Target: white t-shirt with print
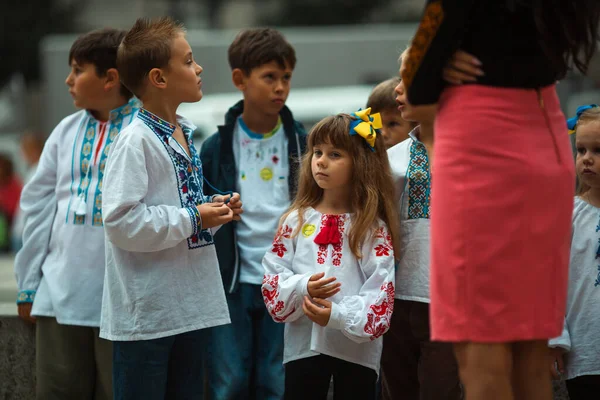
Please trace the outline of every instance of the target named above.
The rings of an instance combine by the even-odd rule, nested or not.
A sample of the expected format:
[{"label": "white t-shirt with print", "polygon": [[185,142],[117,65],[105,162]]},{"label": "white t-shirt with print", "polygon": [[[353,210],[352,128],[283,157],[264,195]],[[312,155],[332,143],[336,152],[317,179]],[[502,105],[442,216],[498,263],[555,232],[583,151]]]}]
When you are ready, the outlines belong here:
[{"label": "white t-shirt with print", "polygon": [[262,259],[265,253],[269,250],[274,236],[277,230],[280,218],[290,205],[288,178],[289,174],[288,143],[282,123],[273,134],[265,135],[257,134],[249,130],[240,117],[235,125],[233,140],[233,149],[236,165],[236,190],[240,193],[244,206],[244,213],[241,220],[236,223],[235,229],[239,251],[241,268],[240,273],[240,283],[262,284],[264,269],[262,265]]}]

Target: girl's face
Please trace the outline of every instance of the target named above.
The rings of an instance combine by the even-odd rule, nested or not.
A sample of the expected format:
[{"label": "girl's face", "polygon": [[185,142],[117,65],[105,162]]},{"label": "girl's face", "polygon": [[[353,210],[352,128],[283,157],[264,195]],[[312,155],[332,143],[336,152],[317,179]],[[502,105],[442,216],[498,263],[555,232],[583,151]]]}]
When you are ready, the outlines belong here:
[{"label": "girl's face", "polygon": [[581,182],[593,188],[600,188],[600,121],[596,122],[589,122],[577,127],[576,136],[576,147],[577,151],[576,164],[577,175]]},{"label": "girl's face", "polygon": [[313,152],[311,162],[311,168],[313,177],[320,188],[327,190],[345,188],[350,188],[350,183],[352,175],[352,161],[349,153],[328,143],[321,143],[313,147]]}]

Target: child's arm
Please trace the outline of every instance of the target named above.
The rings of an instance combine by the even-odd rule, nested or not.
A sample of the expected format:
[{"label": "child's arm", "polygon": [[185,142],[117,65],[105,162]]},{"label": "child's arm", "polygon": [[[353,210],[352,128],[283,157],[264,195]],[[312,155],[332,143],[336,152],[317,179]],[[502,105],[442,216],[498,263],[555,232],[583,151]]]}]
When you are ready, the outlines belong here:
[{"label": "child's arm", "polygon": [[183,208],[169,205],[147,205],[143,201],[147,194],[149,178],[146,164],[153,160],[147,160],[144,149],[119,136],[113,145],[107,162],[103,185],[103,204],[102,208],[105,231],[108,239],[117,246],[127,251],[140,252],[154,252],[174,247],[200,230],[216,226],[215,223],[223,224],[231,220],[231,212],[226,205],[203,204],[198,207]]},{"label": "child's arm", "polygon": [[262,262],[265,272],[261,291],[267,309],[275,322],[291,322],[297,320],[303,315],[302,304],[303,296],[308,295],[307,287],[311,274],[295,274],[292,267],[295,249],[294,238],[290,237],[297,223],[297,217],[290,215],[284,222],[276,234],[271,250],[267,252]]},{"label": "child's arm", "polygon": [[367,279],[364,283],[358,295],[344,297],[338,304],[332,303],[330,316],[327,328],[341,329],[345,336],[358,343],[374,340],[383,335],[389,328],[394,305],[395,281],[394,253],[391,238],[385,225],[381,222],[371,240],[366,241],[362,248],[361,268]]},{"label": "child's arm", "polygon": [[35,294],[42,278],[42,266],[48,253],[51,233],[56,213],[57,204],[56,193],[58,158],[58,148],[60,136],[60,125],[52,132],[45,145],[36,172],[32,178],[24,188],[21,194],[20,206],[24,214],[23,246],[16,256],[14,267],[18,290],[17,303],[20,308],[27,307],[30,312],[30,307],[34,300]]},{"label": "child's arm", "polygon": [[565,353],[569,352],[571,348],[571,339],[566,318],[565,318],[562,332],[560,336],[549,340],[548,345],[550,348],[550,367],[553,378],[560,379],[560,375],[564,374],[565,370],[564,363],[564,357]]}]

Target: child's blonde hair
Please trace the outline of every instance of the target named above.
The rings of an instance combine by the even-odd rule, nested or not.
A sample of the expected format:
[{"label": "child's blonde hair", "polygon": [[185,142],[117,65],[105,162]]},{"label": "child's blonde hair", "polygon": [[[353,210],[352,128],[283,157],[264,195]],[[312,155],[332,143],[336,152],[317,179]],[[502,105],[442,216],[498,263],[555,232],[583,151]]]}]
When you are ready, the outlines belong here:
[{"label": "child's blonde hair", "polygon": [[[600,107],[593,107],[583,112],[579,117],[576,124],[575,129],[575,135],[577,135],[577,130],[582,126],[594,122],[600,122]],[[579,180],[578,181],[576,193],[579,197],[584,194],[591,189],[590,187]]]},{"label": "child's blonde hair", "polygon": [[292,212],[297,210],[299,219],[297,227],[294,231],[294,236],[298,234],[304,222],[303,215],[307,208],[317,206],[323,195],[323,189],[318,186],[312,174],[311,162],[315,145],[327,143],[347,152],[352,160],[351,204],[353,216],[351,227],[348,234],[350,249],[357,258],[361,258],[361,245],[374,230],[376,218],[380,218],[388,227],[394,246],[396,257],[399,253],[398,241],[399,237],[399,224],[395,201],[395,190],[392,178],[392,174],[383,140],[376,138],[374,152],[360,135],[350,135],[350,123],[357,118],[347,114],[339,114],[324,118],[311,129],[307,141],[307,152],[303,157],[299,180],[299,185],[297,195],[288,212],[283,216],[282,221]]}]

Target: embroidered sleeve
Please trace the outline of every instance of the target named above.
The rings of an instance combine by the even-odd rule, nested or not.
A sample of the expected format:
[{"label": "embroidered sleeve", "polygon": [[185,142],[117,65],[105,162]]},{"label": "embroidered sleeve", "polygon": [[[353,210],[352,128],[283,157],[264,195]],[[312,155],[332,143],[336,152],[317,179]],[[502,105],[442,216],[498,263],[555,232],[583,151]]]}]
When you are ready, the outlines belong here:
[{"label": "embroidered sleeve", "polygon": [[428,0],[419,26],[411,44],[408,55],[403,61],[404,65],[402,76],[410,103],[416,105],[437,103],[439,97],[445,85],[442,75],[443,68],[448,60],[459,47],[473,2],[473,0]]},{"label": "embroidered sleeve", "polygon": [[330,320],[327,327],[341,330],[345,336],[358,343],[375,340],[383,335],[389,328],[394,305],[395,283],[394,254],[391,239],[386,227],[381,222],[372,239],[367,241],[362,250],[363,257],[360,263],[366,279],[358,295],[345,297],[337,304],[333,304]]},{"label": "embroidered sleeve", "polygon": [[271,247],[263,259],[263,265],[265,272],[261,290],[266,307],[275,322],[291,322],[303,316],[302,301],[304,295],[308,295],[307,286],[310,274],[296,274],[293,269],[295,245],[295,238],[290,237],[296,226],[297,218],[290,215],[284,222],[278,231]]},{"label": "embroidered sleeve", "polygon": [[560,336],[555,338],[550,339],[548,345],[553,348],[558,347],[562,348],[567,351],[567,352],[571,350],[571,340],[567,322],[566,318],[565,318],[562,332]]},{"label": "embroidered sleeve", "polygon": [[21,194],[20,206],[24,217],[23,240],[23,246],[16,256],[14,266],[18,289],[17,303],[33,302],[36,291],[42,279],[42,265],[48,253],[51,233],[56,213],[57,202],[55,193],[57,181],[58,161],[58,147],[63,127],[60,123],[52,133],[45,144],[36,172],[24,188]]},{"label": "embroidered sleeve", "polygon": [[113,244],[125,250],[135,252],[149,252],[158,251],[173,247],[192,236],[198,231],[198,220],[193,209],[166,205],[148,206],[143,200],[147,194],[149,177],[147,171],[147,161],[143,150],[130,143],[123,142],[120,135],[111,149],[111,154],[108,160],[104,179],[103,202],[102,209],[106,236]]}]

